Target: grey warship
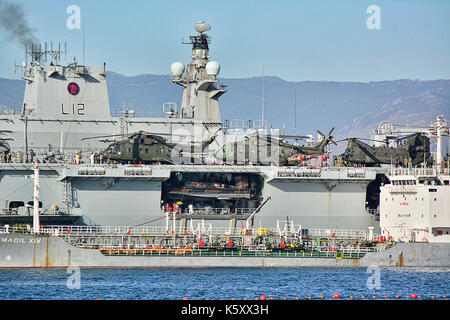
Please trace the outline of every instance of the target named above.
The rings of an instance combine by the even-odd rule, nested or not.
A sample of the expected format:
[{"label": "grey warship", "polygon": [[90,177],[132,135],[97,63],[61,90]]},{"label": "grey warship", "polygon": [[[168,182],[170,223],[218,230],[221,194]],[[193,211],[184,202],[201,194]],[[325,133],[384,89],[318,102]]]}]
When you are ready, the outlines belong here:
[{"label": "grey warship", "polygon": [[[255,134],[280,135],[280,130],[261,125],[245,129],[238,125],[223,126],[221,118],[219,98],[228,91],[217,79],[221,66],[210,58],[210,38],[206,33],[211,27],[203,22],[195,24],[198,34],[190,36],[188,44],[192,45],[192,60],[185,66],[180,62],[171,64],[171,82],[182,87],[182,104],[167,103],[162,107],[167,117],[161,118],[137,117],[132,110],[123,110],[119,116],[111,116],[106,83],[106,66],[98,68],[80,65],[76,60],[65,66],[59,64],[62,50],[42,50],[37,46],[28,46],[27,53],[32,58],[21,66],[22,78],[26,80],[25,93],[21,112],[10,112],[0,115],[2,140],[8,151],[7,160],[0,164],[0,199],[3,223],[29,222],[33,196],[32,169],[37,158],[39,162],[41,186],[39,204],[40,220],[45,224],[125,225],[164,225],[165,207],[177,203],[185,219],[207,219],[227,224],[230,219],[245,220],[267,197],[272,198],[253,217],[253,223],[273,228],[278,220],[292,220],[310,227],[364,229],[370,226],[377,228],[377,206],[367,207],[367,185],[380,182],[378,178],[387,172],[381,168],[348,168],[334,167],[328,158],[319,159],[310,165],[296,166],[281,166],[275,161],[271,163],[230,161],[223,163],[223,155],[226,146]],[[109,163],[99,152],[108,148],[115,139],[138,139],[131,135],[144,132],[162,137],[170,143],[186,146],[191,156],[186,160],[179,150],[172,152],[172,163]],[[42,64],[45,55],[51,55],[50,65]],[[238,148],[234,156],[239,159],[244,152]],[[131,154],[133,150],[129,148],[120,152]],[[211,142],[202,150],[203,141]],[[141,148],[138,152],[147,153],[147,148]]]},{"label": "grey warship", "polygon": [[[222,125],[219,98],[228,91],[217,79],[221,66],[210,58],[209,46],[211,39],[206,33],[211,27],[204,21],[194,24],[197,34],[189,37],[193,58],[186,67],[180,61],[171,64],[171,82],[182,87],[182,106],[170,102],[163,104],[164,118],[137,117],[132,110],[123,110],[119,116],[111,116],[106,83],[106,66],[95,68],[81,65],[75,60],[67,66],[59,65],[60,50],[46,50],[32,45],[28,52],[32,61],[22,63],[22,78],[26,80],[25,96],[21,112],[10,111],[0,116],[1,147],[3,154],[0,170],[0,267],[134,266],[155,267],[228,267],[328,266],[349,267],[372,266],[449,266],[448,225],[448,198],[450,174],[439,166],[426,181],[416,178],[419,185],[386,190],[399,198],[434,189],[429,182],[440,184],[438,205],[446,211],[438,221],[431,220],[420,227],[428,230],[427,241],[402,242],[392,230],[404,226],[406,222],[383,218],[395,214],[394,197],[390,206],[380,213],[380,186],[383,196],[390,178],[388,167],[354,167],[336,166],[324,148],[332,139],[332,128],[317,144],[302,148],[285,143],[280,130],[267,127],[263,121],[254,127]],[[52,57],[50,65],[40,64],[47,53]],[[410,227],[405,232],[414,232],[417,222],[408,220]],[[449,129],[440,121],[439,133]]]}]

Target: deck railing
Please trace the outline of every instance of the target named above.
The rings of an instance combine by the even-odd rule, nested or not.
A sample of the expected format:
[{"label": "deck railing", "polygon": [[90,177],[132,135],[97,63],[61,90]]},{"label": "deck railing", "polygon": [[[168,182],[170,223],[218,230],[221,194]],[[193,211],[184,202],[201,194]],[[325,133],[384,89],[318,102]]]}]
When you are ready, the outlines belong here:
[{"label": "deck railing", "polygon": [[[45,235],[65,237],[70,236],[74,238],[86,236],[98,237],[107,236],[166,236],[173,235],[171,223],[168,228],[143,226],[136,227],[132,226],[47,226],[41,229],[41,234]],[[276,228],[254,228],[250,230],[245,230],[239,227],[232,229],[225,227],[205,227],[199,228],[196,226],[193,230],[189,225],[184,229],[177,228],[174,233],[178,236],[187,235],[194,235],[229,236],[236,237],[244,235],[245,231],[249,235],[260,235],[281,236]],[[370,241],[379,239],[380,235],[377,233],[371,233],[365,230],[331,229],[303,229],[298,233],[289,233],[290,236],[296,236],[333,239],[351,239],[366,240]],[[24,227],[0,226],[0,233],[30,233],[31,229]]]}]

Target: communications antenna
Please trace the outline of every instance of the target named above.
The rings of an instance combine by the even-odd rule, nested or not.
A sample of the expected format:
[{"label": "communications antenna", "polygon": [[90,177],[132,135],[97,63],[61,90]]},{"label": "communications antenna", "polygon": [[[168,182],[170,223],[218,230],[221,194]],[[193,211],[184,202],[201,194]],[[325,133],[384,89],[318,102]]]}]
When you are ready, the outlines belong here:
[{"label": "communications antenna", "polygon": [[62,54],[64,54],[66,60],[67,54],[67,44],[68,43],[64,42],[64,50],[61,49],[61,43],[58,43],[58,48],[53,48],[53,44],[54,43],[50,42],[50,47],[46,41],[44,44],[44,50],[42,50],[42,44],[30,43],[31,44],[25,43],[25,63],[28,64],[28,56],[32,57],[31,58],[31,62],[36,62],[40,64],[43,58],[45,63],[47,60],[47,55],[50,55],[52,64],[57,65],[61,58]]}]

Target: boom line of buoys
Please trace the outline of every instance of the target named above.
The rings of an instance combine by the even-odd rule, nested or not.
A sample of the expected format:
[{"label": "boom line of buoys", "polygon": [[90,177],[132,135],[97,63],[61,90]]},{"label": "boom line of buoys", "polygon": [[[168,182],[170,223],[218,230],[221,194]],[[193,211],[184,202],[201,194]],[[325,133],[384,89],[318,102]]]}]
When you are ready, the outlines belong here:
[{"label": "boom line of buoys", "polygon": [[[378,299],[391,300],[405,299],[420,300],[426,300],[447,299],[447,295],[435,296],[437,295],[423,296],[419,295],[413,292],[409,295],[403,296],[397,295],[390,297],[386,295],[378,296],[374,295],[370,296],[370,295],[365,296],[363,295],[359,297],[351,295],[347,297],[343,297],[336,291],[329,299],[340,299],[347,300],[345,299],[355,300],[359,299],[363,300],[370,299],[374,300]],[[285,296],[276,299],[272,297],[268,297],[263,294],[258,297],[252,299],[247,298],[243,298],[243,300],[287,300],[289,299]],[[328,300],[325,296],[321,295],[317,297],[308,296],[304,298],[296,297],[295,296],[294,300]],[[184,297],[183,300],[189,300],[189,297]],[[234,296],[231,300],[238,300]],[[226,299],[219,299],[222,300],[228,300]],[[214,300],[219,300],[218,298]]]}]

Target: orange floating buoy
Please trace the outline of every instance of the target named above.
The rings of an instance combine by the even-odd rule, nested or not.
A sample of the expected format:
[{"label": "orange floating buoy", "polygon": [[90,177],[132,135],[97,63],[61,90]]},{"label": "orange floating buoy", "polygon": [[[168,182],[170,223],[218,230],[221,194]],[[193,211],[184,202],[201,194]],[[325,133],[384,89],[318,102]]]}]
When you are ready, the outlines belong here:
[{"label": "orange floating buoy", "polygon": [[285,300],[288,298],[284,297],[282,298]]},{"label": "orange floating buoy", "polygon": [[323,299],[323,296],[318,297],[321,299]]},{"label": "orange floating buoy", "polygon": [[261,295],[259,299],[262,300],[266,300],[266,296],[265,295]]},{"label": "orange floating buoy", "polygon": [[387,299],[389,297],[385,295],[384,298]]},{"label": "orange floating buoy", "polygon": [[412,293],[411,296],[411,298],[415,299],[416,297],[417,299],[417,294],[416,293]]},{"label": "orange floating buoy", "polygon": [[337,292],[335,292],[332,297],[333,298],[337,299],[341,297],[339,293]]},{"label": "orange floating buoy", "polygon": [[189,298],[187,297],[183,297],[182,300],[189,300]]},{"label": "orange floating buoy", "polygon": [[431,299],[435,299],[435,295],[434,297],[432,294]]},{"label": "orange floating buoy", "polygon": [[373,297],[372,295],[372,299],[376,299],[376,298],[375,294]]},{"label": "orange floating buoy", "polygon": [[365,299],[365,296],[360,297],[363,299]]},{"label": "orange floating buoy", "polygon": [[394,297],[398,299],[400,297],[398,295]]},{"label": "orange floating buoy", "polygon": [[313,298],[310,296],[309,295],[307,299],[310,300]]},{"label": "orange floating buoy", "polygon": [[448,297],[445,295],[443,295],[442,298],[446,299]]},{"label": "orange floating buoy", "polygon": [[300,300],[300,298],[298,297],[296,297],[296,300]]},{"label": "orange floating buoy", "polygon": [[352,299],[355,297],[351,296],[348,298]]}]

